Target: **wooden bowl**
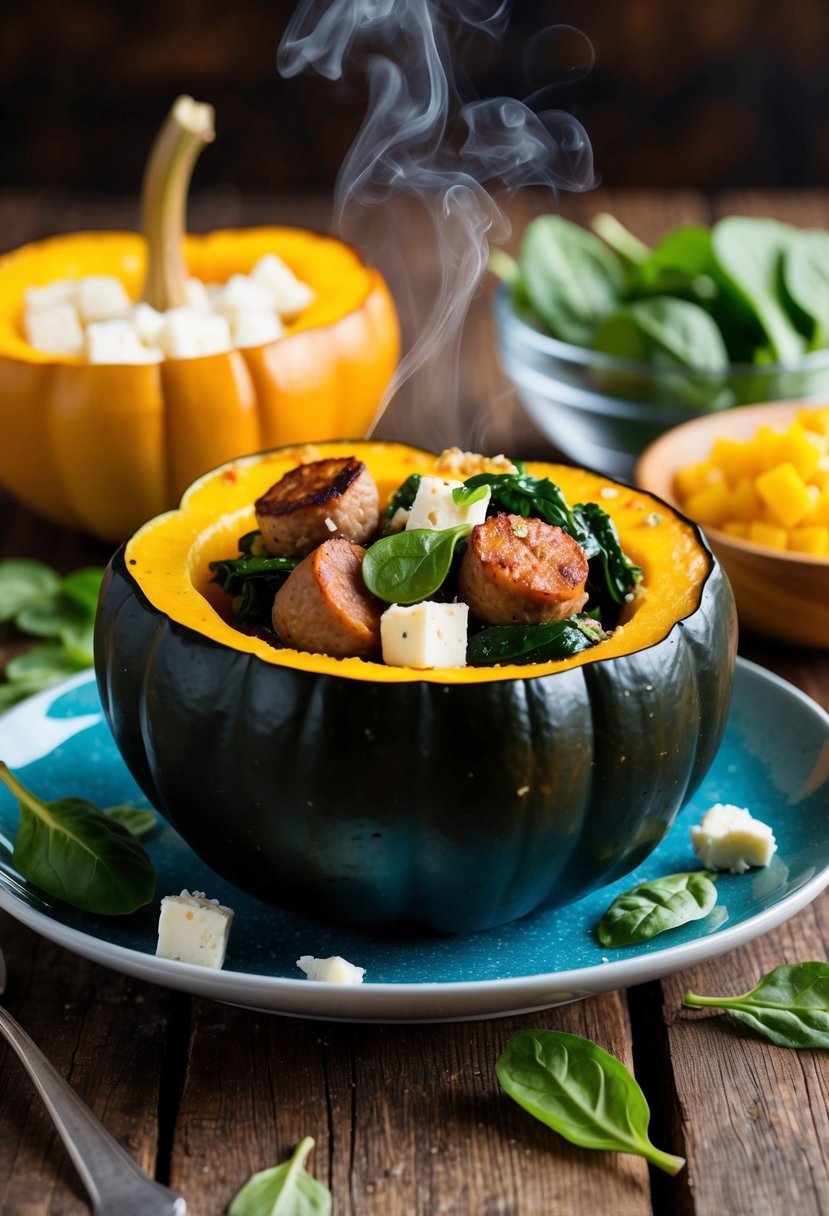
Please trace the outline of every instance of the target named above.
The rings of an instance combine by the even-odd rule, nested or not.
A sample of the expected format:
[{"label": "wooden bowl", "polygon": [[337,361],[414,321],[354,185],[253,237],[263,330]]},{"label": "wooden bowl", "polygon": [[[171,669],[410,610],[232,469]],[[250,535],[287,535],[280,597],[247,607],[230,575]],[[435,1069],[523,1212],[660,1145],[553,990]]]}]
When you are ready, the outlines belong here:
[{"label": "wooden bowl", "polygon": [[[704,532],[728,575],[735,594],[741,628],[790,644],[829,648],[829,558],[776,550],[739,539],[707,525]],[[677,470],[708,457],[715,437],[748,439],[762,424],[785,430],[803,408],[811,408],[800,401],[734,408],[694,419],[665,433],[644,451],[635,468],[635,483],[682,510],[673,488]]]}]

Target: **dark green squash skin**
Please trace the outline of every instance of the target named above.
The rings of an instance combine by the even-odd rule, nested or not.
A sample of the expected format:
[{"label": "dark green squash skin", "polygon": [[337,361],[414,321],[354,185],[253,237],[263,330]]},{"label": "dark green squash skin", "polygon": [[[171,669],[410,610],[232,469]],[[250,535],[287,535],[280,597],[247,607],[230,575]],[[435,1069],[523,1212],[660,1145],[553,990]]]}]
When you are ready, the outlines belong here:
[{"label": "dark green squash skin", "polygon": [[736,614],[730,586],[715,559],[697,610],[674,626],[664,639],[632,655],[594,662],[554,675],[471,684],[381,683],[297,671],[230,649],[168,619],[150,604],[128,572],[122,548],[109,564],[96,621],[96,669],[105,715],[127,765],[149,799],[208,864],[234,884],[270,902],[357,924],[411,920],[441,931],[466,932],[506,923],[539,907],[563,905],[630,871],[654,848],[708,770],[721,740],[730,702],[736,647]]}]

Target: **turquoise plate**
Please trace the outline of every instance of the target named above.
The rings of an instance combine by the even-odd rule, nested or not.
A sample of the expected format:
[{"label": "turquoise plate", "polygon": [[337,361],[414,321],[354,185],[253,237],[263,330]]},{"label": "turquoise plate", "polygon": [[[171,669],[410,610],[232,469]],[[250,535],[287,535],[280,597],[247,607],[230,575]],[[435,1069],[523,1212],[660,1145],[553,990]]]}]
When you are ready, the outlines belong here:
[{"label": "turquoise plate", "polygon": [[[415,932],[407,936],[341,926],[265,905],[234,888],[205,866],[171,828],[162,824],[147,845],[157,871],[159,894],[198,889],[234,908],[235,915],[225,969],[217,971],[155,957],[157,904],[127,918],[97,918],[44,898],[15,871],[10,858],[17,820],[17,801],[0,790],[0,906],[38,932],[81,955],[133,976],[215,999],[262,1010],[309,1017],[373,1021],[456,1020],[498,1016],[537,1009],[649,980],[724,952],[776,926],[808,903],[829,883],[829,715],[797,689],[759,667],[740,660],[726,737],[707,780],[656,850],[634,873],[566,908],[537,913],[501,928],[455,938]],[[0,718],[0,756],[31,790],[48,800],[69,794],[88,798],[102,806],[146,803],[122,762],[103,718],[94,678],[89,671],[19,705]],[[604,951],[594,938],[595,925],[615,895],[645,878],[698,868],[688,831],[710,804],[720,801],[745,806],[773,827],[779,851],[768,868],[718,879],[718,904],[708,917],[635,947]],[[367,970],[363,985],[343,986],[307,981],[294,965],[300,954],[342,955]]]}]

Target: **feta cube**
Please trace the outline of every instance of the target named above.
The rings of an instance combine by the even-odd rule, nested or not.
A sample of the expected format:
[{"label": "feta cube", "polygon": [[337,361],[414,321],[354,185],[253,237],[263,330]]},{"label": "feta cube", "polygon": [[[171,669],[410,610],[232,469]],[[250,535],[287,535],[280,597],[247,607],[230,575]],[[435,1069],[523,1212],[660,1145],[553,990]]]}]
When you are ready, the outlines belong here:
[{"label": "feta cube", "polygon": [[259,312],[251,311],[238,313],[231,321],[232,336],[234,345],[239,348],[245,348],[263,345],[281,337],[284,331],[282,324],[274,312]]},{"label": "feta cube", "polygon": [[24,307],[27,312],[33,312],[60,304],[74,304],[76,300],[77,284],[75,280],[56,280],[40,288],[33,286],[26,289],[24,293]]},{"label": "feta cube", "polygon": [[130,320],[140,340],[147,345],[154,346],[157,342],[159,334],[164,325],[165,315],[147,303],[141,302],[133,307],[130,314]]},{"label": "feta cube", "polygon": [[28,343],[37,350],[57,354],[74,355],[82,353],[84,346],[84,334],[75,305],[68,303],[59,303],[24,314],[24,330]]},{"label": "feta cube", "polygon": [[274,254],[268,254],[259,259],[251,273],[251,279],[268,290],[273,307],[283,319],[293,319],[313,302],[315,294],[312,288],[298,279],[294,273],[281,258]]},{"label": "feta cube", "polygon": [[340,956],[333,956],[321,959],[306,955],[299,958],[296,964],[298,968],[304,972],[309,979],[319,981],[342,984],[362,984],[365,973],[365,969],[355,966]]},{"label": "feta cube", "polygon": [[195,358],[220,353],[231,349],[232,343],[229,323],[226,317],[201,312],[189,307],[169,309],[164,315],[164,324],[157,337],[158,347],[171,359]]},{"label": "feta cube", "polygon": [[203,892],[183,890],[178,896],[167,896],[162,899],[158,930],[157,956],[217,969],[223,966],[234,911],[215,900],[208,900]]},{"label": "feta cube", "polygon": [[709,808],[704,814],[700,824],[692,826],[690,830],[694,850],[704,866],[712,870],[727,870],[733,873],[744,873],[751,867],[763,867],[769,864],[777,848],[775,839],[770,826],[752,817],[747,809],[728,804],[718,803]]},{"label": "feta cube", "polygon": [[81,319],[85,323],[126,317],[130,312],[131,303],[124,287],[120,280],[113,276],[100,275],[81,278],[77,284],[77,304]]},{"label": "feta cube", "polygon": [[389,665],[418,668],[449,667],[461,667],[466,665],[468,618],[469,608],[465,603],[445,603],[426,601],[410,606],[393,604],[382,614],[380,622],[382,654],[383,662]]},{"label": "feta cube", "polygon": [[467,506],[458,505],[453,501],[452,492],[457,488],[463,486],[462,482],[441,478],[422,476],[406,524],[406,529],[442,530],[464,524],[480,524],[484,522],[491,494],[488,486],[483,498]]},{"label": "feta cube", "polygon": [[85,348],[87,360],[91,364],[143,364],[160,362],[163,358],[161,351],[144,346],[130,321],[113,319],[108,321],[95,322],[87,326]]},{"label": "feta cube", "polygon": [[241,315],[249,312],[274,313],[272,297],[269,291],[260,284],[241,274],[233,274],[221,289],[213,294],[211,300],[213,310],[225,316],[233,322]]}]

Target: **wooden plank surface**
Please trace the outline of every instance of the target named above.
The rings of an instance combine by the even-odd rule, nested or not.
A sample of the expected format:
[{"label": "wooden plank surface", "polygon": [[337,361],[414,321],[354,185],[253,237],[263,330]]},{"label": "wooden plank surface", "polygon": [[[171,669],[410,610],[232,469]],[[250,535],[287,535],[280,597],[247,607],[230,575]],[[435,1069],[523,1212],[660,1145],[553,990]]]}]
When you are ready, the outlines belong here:
[{"label": "wooden plank surface", "polygon": [[[750,987],[764,970],[782,961],[828,956],[829,898],[824,897],[779,930],[735,952],[662,982],[525,1018],[442,1026],[340,1026],[271,1017],[167,992],[82,962],[0,915],[0,941],[10,961],[8,1005],[140,1163],[186,1193],[191,1214],[219,1214],[248,1174],[283,1159],[304,1134],[317,1138],[311,1169],[333,1188],[337,1214],[543,1213],[547,1216],[591,1216],[597,1212],[667,1216],[777,1216],[790,1208],[808,1214],[829,1211],[827,1073],[822,1055],[775,1050],[719,1015],[681,1010],[682,991],[733,992]],[[572,1149],[502,1096],[492,1068],[512,1029],[527,1024],[571,1030],[594,1039],[634,1067],[650,1098],[658,1145],[689,1156],[688,1170],[674,1179],[650,1175],[641,1161]],[[428,442],[437,417],[451,417],[452,441],[536,455],[549,448],[524,417],[498,368],[491,336],[488,285],[473,302],[459,357],[459,413],[449,416],[441,399],[419,412],[404,393],[383,421],[383,433]],[[49,1216],[87,1211],[78,1181],[15,1059],[0,1047],[0,1215]],[[829,195],[740,194],[707,200],[696,194],[596,194],[563,199],[565,213],[581,219],[606,208],[648,241],[675,224],[739,210],[829,226]],[[0,194],[1,241],[10,245],[54,231],[135,224],[136,200],[16,194]],[[107,547],[55,530],[0,498],[0,555],[40,554],[62,569],[105,560]],[[192,227],[279,221],[326,227],[328,203],[321,199],[271,199],[222,191],[194,200]],[[776,648],[746,637],[742,652],[787,677],[829,708],[829,659],[817,653]],[[527,195],[511,204],[515,239],[529,216],[548,206],[548,198]],[[421,251],[425,217],[406,216],[406,233]],[[434,277],[425,254],[413,279],[422,294]],[[0,632],[0,662],[22,643]]]}]

